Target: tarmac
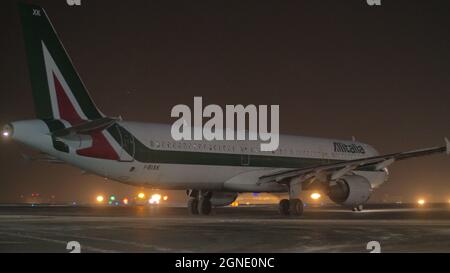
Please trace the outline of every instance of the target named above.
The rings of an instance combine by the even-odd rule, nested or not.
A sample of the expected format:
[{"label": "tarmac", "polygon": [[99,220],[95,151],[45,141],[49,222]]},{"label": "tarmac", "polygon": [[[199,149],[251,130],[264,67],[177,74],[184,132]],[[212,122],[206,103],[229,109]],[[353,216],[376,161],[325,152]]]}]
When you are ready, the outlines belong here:
[{"label": "tarmac", "polygon": [[371,240],[379,243],[381,252],[450,252],[450,204],[431,205],[423,207],[412,205],[397,205],[368,205],[363,212],[355,212],[335,206],[314,208],[306,206],[304,215],[300,217],[285,217],[278,215],[277,205],[216,208],[210,216],[189,216],[186,208],[162,206],[139,206],[119,207],[97,206],[0,206],[0,252],[71,252],[66,248],[69,241],[79,242],[81,252],[183,252],[187,253],[208,252],[221,253],[270,252],[296,253],[301,252],[369,252],[367,245]]}]

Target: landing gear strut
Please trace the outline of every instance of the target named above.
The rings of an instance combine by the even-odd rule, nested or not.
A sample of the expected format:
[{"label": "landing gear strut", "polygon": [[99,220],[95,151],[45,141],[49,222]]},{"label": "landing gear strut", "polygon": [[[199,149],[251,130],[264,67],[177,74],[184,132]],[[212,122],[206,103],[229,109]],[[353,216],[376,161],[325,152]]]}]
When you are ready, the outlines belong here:
[{"label": "landing gear strut", "polygon": [[200,191],[196,190],[192,190],[188,191],[188,193],[189,198],[188,203],[188,210],[189,214],[194,215],[208,215],[210,214],[212,210],[211,197],[212,196],[211,192]]}]

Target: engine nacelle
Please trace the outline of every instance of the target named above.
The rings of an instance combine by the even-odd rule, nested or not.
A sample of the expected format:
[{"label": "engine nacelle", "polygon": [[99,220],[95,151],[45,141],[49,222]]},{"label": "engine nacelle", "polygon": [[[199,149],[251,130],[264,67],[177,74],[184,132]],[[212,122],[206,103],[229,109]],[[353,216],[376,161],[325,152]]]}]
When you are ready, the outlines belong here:
[{"label": "engine nacelle", "polygon": [[229,205],[235,201],[238,196],[238,194],[233,192],[213,192],[210,201],[211,199],[211,204],[216,207],[219,206],[225,206]]},{"label": "engine nacelle", "polygon": [[329,189],[328,195],[331,200],[336,203],[347,206],[357,206],[365,203],[369,198],[372,192],[372,188],[370,183],[365,177],[357,175],[350,175],[340,178],[335,184],[330,186]]}]

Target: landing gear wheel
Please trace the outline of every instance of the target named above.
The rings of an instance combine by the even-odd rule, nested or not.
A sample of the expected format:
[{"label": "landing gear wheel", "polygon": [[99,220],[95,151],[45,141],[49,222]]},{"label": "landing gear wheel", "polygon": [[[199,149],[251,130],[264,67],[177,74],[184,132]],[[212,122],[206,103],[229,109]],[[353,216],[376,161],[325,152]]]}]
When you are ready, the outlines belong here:
[{"label": "landing gear wheel", "polygon": [[363,209],[363,205],[359,205],[357,206],[352,208],[352,211],[356,211],[354,212],[358,211],[362,211]]},{"label": "landing gear wheel", "polygon": [[208,215],[210,214],[212,209],[212,205],[210,199],[206,198],[200,198],[198,204],[198,213],[202,215]]},{"label": "landing gear wheel", "polygon": [[285,199],[281,199],[283,200],[280,200],[279,205],[279,213],[282,215],[289,215],[289,212],[290,204],[289,200]]},{"label": "landing gear wheel", "polygon": [[303,202],[299,199],[292,199],[290,200],[289,201],[289,210],[291,215],[296,216],[301,216],[303,213],[303,207],[304,209]]},{"label": "landing gear wheel", "polygon": [[193,215],[197,215],[199,213],[198,208],[198,199],[196,198],[189,198],[188,203],[188,208],[189,214]]}]

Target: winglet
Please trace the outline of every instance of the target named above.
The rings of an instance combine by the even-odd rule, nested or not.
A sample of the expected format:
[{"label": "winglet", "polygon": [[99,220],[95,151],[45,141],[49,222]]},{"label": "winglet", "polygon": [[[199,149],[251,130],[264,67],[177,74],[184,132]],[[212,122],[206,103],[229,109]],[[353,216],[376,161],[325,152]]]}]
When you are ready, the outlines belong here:
[{"label": "winglet", "polygon": [[448,138],[443,138],[445,139],[446,147],[446,154],[449,155],[450,153],[450,142]]}]

